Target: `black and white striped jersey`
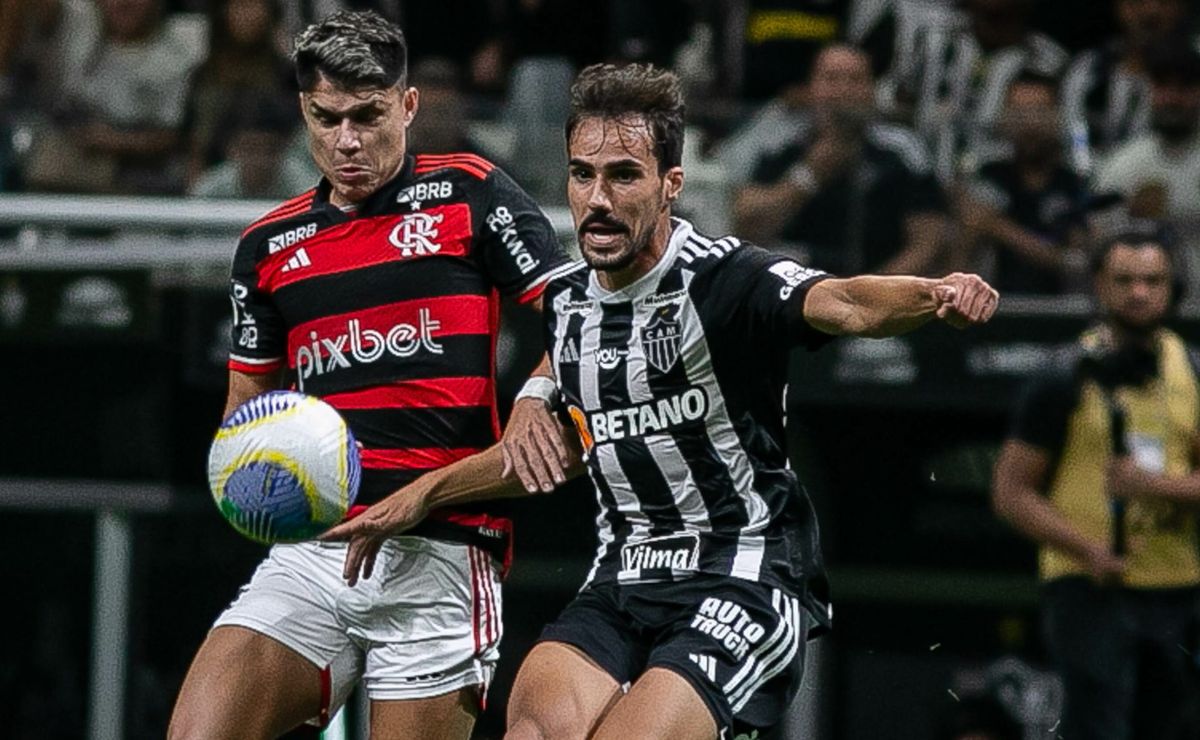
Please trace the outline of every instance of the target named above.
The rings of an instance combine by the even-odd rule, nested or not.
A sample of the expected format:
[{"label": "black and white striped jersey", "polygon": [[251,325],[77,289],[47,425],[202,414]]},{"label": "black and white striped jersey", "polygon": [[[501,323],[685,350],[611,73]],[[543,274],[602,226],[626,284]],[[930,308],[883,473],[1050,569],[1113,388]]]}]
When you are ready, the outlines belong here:
[{"label": "black and white striped jersey", "polygon": [[588,583],[674,580],[698,572],[733,576],[806,593],[819,603],[813,613],[824,615],[826,588],[813,509],[787,460],[783,410],[788,356],[797,345],[815,348],[830,338],[803,320],[803,303],[810,287],[828,275],[730,237],[714,240],[696,233],[689,222],[676,218],[665,255],[649,273],[622,290],[607,291],[585,265],[551,282],[545,297],[546,339],[565,410],[579,432],[599,502],[599,549]]}]

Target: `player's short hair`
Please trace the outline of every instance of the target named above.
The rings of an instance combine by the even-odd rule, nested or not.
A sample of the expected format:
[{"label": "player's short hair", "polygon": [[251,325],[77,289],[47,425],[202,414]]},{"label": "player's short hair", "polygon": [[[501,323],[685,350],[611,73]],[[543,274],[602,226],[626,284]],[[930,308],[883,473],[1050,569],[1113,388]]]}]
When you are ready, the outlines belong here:
[{"label": "player's short hair", "polygon": [[685,107],[679,78],[672,72],[647,64],[595,64],[587,67],[580,72],[571,88],[570,112],[565,127],[568,144],[576,127],[585,117],[617,119],[632,116],[641,116],[652,134],[660,174],[681,164],[684,138],[684,117]]},{"label": "player's short hair", "polygon": [[407,70],[407,44],[400,28],[373,11],[350,12],[341,10],[306,28],[296,36],[292,57],[295,64],[298,85],[301,91],[312,91],[322,75],[340,87],[347,89],[386,88],[404,84]]}]

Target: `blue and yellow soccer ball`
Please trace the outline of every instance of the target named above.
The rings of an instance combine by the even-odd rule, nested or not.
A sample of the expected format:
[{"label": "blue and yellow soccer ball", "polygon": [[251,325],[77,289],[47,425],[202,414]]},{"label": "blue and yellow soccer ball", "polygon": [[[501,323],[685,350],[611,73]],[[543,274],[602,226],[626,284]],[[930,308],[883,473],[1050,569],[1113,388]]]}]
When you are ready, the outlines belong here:
[{"label": "blue and yellow soccer ball", "polygon": [[272,391],[254,398],[236,408],[220,426],[209,452],[208,471],[211,492],[221,513],[239,533],[260,543],[295,542],[313,538],[344,518],[356,498],[361,474],[361,463],[355,440],[343,418],[331,406],[316,398],[292,391]]}]

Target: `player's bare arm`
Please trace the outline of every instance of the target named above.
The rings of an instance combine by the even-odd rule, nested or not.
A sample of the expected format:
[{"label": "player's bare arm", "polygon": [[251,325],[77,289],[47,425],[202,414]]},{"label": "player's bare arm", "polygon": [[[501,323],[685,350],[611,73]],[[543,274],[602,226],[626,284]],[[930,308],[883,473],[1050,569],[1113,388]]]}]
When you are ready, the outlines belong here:
[{"label": "player's bare arm", "polygon": [[272,390],[276,390],[283,387],[283,370],[259,374],[252,374],[230,369],[229,373],[227,398],[222,418],[228,417],[231,412],[245,402],[257,396]]},{"label": "player's bare arm", "polygon": [[872,337],[888,337],[914,330],[936,317],[958,328],[984,323],[994,314],[999,301],[999,294],[977,275],[955,273],[941,279],[930,279],[907,276],[862,276],[850,278],[825,280],[813,286],[806,299],[803,310],[806,322],[827,334]]},{"label": "player's bare arm", "polygon": [[530,493],[549,492],[566,481],[566,474],[572,463],[571,454],[562,440],[561,425],[551,411],[553,399],[557,392],[552,375],[552,368],[548,354],[544,356],[517,398],[500,443],[504,466],[502,474],[507,477],[512,471]]},{"label": "player's bare arm", "polygon": [[1112,554],[1107,543],[1092,541],[1082,535],[1043,494],[1052,469],[1050,452],[1018,440],[1008,440],[1002,449],[996,465],[993,479],[992,506],[997,515],[1031,539],[1059,550],[1082,562],[1097,581],[1106,581],[1118,576],[1124,568],[1124,561]]},{"label": "player's bare arm", "polygon": [[[484,451],[445,467],[430,472],[370,507],[360,515],[329,530],[317,539],[325,541],[349,541],[343,576],[351,586],[371,575],[377,553],[385,540],[415,526],[433,509],[492,499],[518,497],[547,491],[524,484],[507,461],[503,441]],[[576,434],[554,421],[553,435],[557,445],[563,449],[566,461],[562,473],[564,481],[583,473],[582,453]]]}]

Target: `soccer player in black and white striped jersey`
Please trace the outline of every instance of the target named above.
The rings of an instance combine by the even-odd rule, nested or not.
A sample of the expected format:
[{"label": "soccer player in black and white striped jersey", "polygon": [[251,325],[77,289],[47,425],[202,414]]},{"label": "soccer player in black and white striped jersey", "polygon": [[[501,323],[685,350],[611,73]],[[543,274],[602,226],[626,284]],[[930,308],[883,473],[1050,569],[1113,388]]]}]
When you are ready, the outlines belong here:
[{"label": "soccer player in black and white striped jersey", "polygon": [[[782,402],[787,360],[793,346],[815,347],[837,335],[892,336],[938,318],[960,327],[989,320],[999,295],[976,275],[955,274],[939,280],[900,276],[837,279],[730,237],[710,240],[670,213],[682,187],[683,103],[676,75],[653,67],[597,65],[584,70],[574,84],[567,132],[569,163],[568,195],[586,264],[552,281],[545,294],[545,335],[555,377],[545,379],[547,401],[559,408],[597,488],[599,549],[586,585],[525,659],[510,700],[507,738],[688,738],[769,737],[799,687],[806,639],[829,626],[830,612],[813,510],[786,459]],[[496,447],[424,477],[328,535],[348,539],[347,576],[370,564],[378,540],[417,521],[432,507],[501,495],[546,489],[557,462],[554,439],[562,429],[529,428],[527,445]]]}]

